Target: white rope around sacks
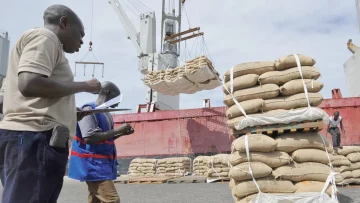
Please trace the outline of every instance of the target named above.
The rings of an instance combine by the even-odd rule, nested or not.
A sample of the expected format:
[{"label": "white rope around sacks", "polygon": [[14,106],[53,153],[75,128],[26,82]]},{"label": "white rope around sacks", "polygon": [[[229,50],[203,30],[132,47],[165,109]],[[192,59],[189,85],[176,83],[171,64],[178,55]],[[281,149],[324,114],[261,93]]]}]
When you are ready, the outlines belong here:
[{"label": "white rope around sacks", "polygon": [[211,167],[212,169],[216,174],[220,179],[221,177],[215,169],[213,165],[213,156],[210,156]]},{"label": "white rope around sacks", "polygon": [[308,104],[308,107],[311,108],[310,102],[309,99],[308,91],[303,77],[302,69],[300,61],[298,55],[294,54],[293,55],[295,58],[297,65],[302,81],[305,94]]}]

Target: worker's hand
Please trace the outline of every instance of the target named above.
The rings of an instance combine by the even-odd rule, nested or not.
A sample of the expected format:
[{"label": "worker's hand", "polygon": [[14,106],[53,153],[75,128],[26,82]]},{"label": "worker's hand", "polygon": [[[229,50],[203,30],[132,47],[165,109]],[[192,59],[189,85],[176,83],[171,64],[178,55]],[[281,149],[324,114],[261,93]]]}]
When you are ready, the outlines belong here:
[{"label": "worker's hand", "polygon": [[82,112],[82,110],[81,109],[77,107],[76,109],[77,111],[77,121],[80,121],[81,120],[86,116],[90,115],[92,113],[86,112]]},{"label": "worker's hand", "polygon": [[130,125],[126,123],[123,124],[118,128],[115,130],[118,134],[124,135],[128,135],[130,133],[131,135],[131,129],[133,132],[133,130],[131,126],[132,125]]},{"label": "worker's hand", "polygon": [[101,84],[97,79],[93,78],[87,81],[86,82],[88,86],[86,93],[87,92],[95,94],[98,94],[100,92],[101,88]]}]

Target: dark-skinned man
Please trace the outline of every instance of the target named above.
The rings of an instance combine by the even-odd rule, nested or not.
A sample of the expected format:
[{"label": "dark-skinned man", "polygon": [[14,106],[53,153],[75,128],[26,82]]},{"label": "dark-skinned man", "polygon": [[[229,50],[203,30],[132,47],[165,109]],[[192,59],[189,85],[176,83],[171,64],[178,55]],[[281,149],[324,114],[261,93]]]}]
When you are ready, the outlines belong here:
[{"label": "dark-skinned man", "polygon": [[333,113],[335,114],[329,118],[328,132],[331,134],[332,138],[333,147],[336,149],[340,147],[341,141],[341,134],[339,128],[339,124],[343,135],[345,135],[345,131],[343,125],[343,120],[338,111],[337,111]]},{"label": "dark-skinned man", "polygon": [[[78,180],[87,182],[89,192],[88,201],[90,203],[120,203],[120,199],[113,181],[117,176],[117,172],[116,147],[113,141],[122,136],[131,134],[134,132],[130,125],[125,124],[114,130],[114,123],[110,113],[98,113],[86,116],[82,120],[78,122],[77,131],[76,135],[73,140],[70,160],[69,165],[69,177]],[[94,109],[98,106],[121,95],[120,91],[116,85],[110,82],[102,82],[102,88],[96,101],[83,105],[81,109],[84,110],[89,110]],[[110,107],[114,108],[118,105],[116,104]]]},{"label": "dark-skinned man", "polygon": [[44,11],[44,27],[31,29],[25,32],[17,41],[11,52],[5,82],[2,88],[4,90],[3,105],[4,118],[0,123],[0,176],[3,187],[2,203],[56,203],[62,187],[69,153],[68,144],[69,135],[74,135],[76,130],[76,123],[83,115],[76,113],[75,94],[80,92],[97,93],[101,90],[101,84],[95,78],[85,82],[74,82],[74,78],[65,53],[71,54],[77,52],[83,43],[82,39],[85,35],[83,24],[77,15],[68,7],[61,5],[52,5]]}]

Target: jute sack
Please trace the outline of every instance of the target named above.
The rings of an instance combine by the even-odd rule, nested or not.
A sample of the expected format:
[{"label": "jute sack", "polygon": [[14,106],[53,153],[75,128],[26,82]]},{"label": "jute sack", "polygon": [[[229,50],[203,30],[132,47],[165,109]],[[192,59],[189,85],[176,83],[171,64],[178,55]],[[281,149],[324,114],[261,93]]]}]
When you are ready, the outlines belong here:
[{"label": "jute sack", "polygon": [[334,167],[334,171],[337,172],[341,173],[342,172],[347,171],[351,171],[351,170],[350,166],[342,166],[338,167]]},{"label": "jute sack", "polygon": [[[249,74],[241,76],[240,76],[233,79],[233,91],[235,91],[252,87],[257,85],[258,81],[259,75],[253,74]],[[225,85],[228,90],[231,91],[231,81],[225,83]],[[227,90],[223,87],[222,86],[223,91],[225,94],[229,94]]]},{"label": "jute sack", "polygon": [[292,157],[294,161],[298,163],[309,162],[314,162],[318,163],[329,164],[329,159],[330,157],[330,161],[333,161],[334,159],[334,158],[331,154],[327,154],[329,155],[329,158],[328,157],[326,152],[322,150],[316,149],[298,149],[292,153]]},{"label": "jute sack", "polygon": [[[303,182],[298,182],[293,185],[297,188],[296,193],[311,192],[322,192],[322,191],[325,186],[325,182],[313,181],[301,181]],[[332,187],[333,186],[329,185],[326,191],[326,192],[330,197],[332,192]]]},{"label": "jute sack", "polygon": [[[277,85],[273,84],[268,84],[266,85],[258,86],[249,88],[247,89],[235,91],[233,94],[234,98],[239,102],[255,99],[269,99],[277,97],[279,94],[279,88]],[[225,104],[229,107],[235,104],[232,97],[229,95],[225,95],[224,98],[224,104]]]},{"label": "jute sack", "polygon": [[358,169],[359,170],[355,170],[350,173],[352,173],[352,177],[355,178],[360,178],[360,170]]},{"label": "jute sack", "polygon": [[[301,79],[301,76],[299,71],[297,67],[296,68],[292,68],[287,70],[282,71],[278,71],[268,72],[261,75],[260,74],[259,81],[260,85],[269,84],[276,84],[280,86],[292,80]],[[309,66],[303,66],[302,68],[303,78],[306,79],[312,79],[316,80],[320,77],[320,73],[315,67]]]},{"label": "jute sack", "polygon": [[219,164],[226,165],[226,166],[228,165],[228,161],[230,156],[229,154],[216,154],[218,155],[211,156],[209,161],[208,164],[209,166]]},{"label": "jute sack", "polygon": [[337,154],[341,155],[346,156],[351,153],[359,152],[360,154],[360,146],[342,146],[342,148],[340,148],[337,150]]},{"label": "jute sack", "polygon": [[[305,93],[300,93],[295,95],[289,96],[285,96],[272,99],[268,99],[264,101],[263,110],[263,111],[267,111],[279,109],[285,109],[287,110],[305,107],[309,106],[308,105],[307,99]],[[322,103],[323,99],[322,95],[319,93],[308,93],[310,104],[311,106],[316,107],[320,105]]]},{"label": "jute sack", "polygon": [[344,179],[353,178],[352,171],[348,171],[344,172],[340,173],[340,174],[343,178]]},{"label": "jute sack", "polygon": [[[248,143],[249,151],[252,152],[271,152],[275,151],[276,145],[277,145],[274,139],[266,135],[258,134],[253,134],[249,136],[248,137]],[[236,151],[242,152],[246,152],[245,141],[245,136],[241,136],[241,137],[233,141],[232,145],[232,149]]]},{"label": "jute sack", "polygon": [[259,162],[246,162],[234,166],[230,169],[229,176],[231,178],[235,180],[235,181],[252,180],[252,177],[249,170],[249,163],[251,164],[251,166],[254,178],[261,178],[266,177],[271,174],[272,170],[273,169],[263,163]]},{"label": "jute sack", "polygon": [[298,182],[303,181],[320,181],[325,182],[327,179],[330,173],[330,167],[324,164],[311,162],[308,162],[304,163],[293,163],[283,166],[280,167],[274,170],[273,170],[272,174],[277,178],[294,181]]},{"label": "jute sack", "polygon": [[360,169],[360,162],[356,162],[358,163],[352,163],[349,168],[348,170],[352,171],[355,170]]},{"label": "jute sack", "polygon": [[338,183],[339,185],[348,184],[360,184],[360,179],[358,178],[350,178],[348,179],[344,179],[342,182]]},{"label": "jute sack", "polygon": [[[262,107],[263,103],[264,105],[264,100],[262,99],[251,99],[253,100],[249,100],[241,102],[240,103],[241,107],[244,109],[245,113],[249,114],[258,112]],[[240,110],[237,105],[234,105],[227,109],[226,114],[226,115],[229,119],[241,116],[243,116],[243,114]]]},{"label": "jute sack", "polygon": [[356,152],[357,153],[351,153],[346,156],[347,159],[353,163],[360,162],[360,153]]},{"label": "jute sack", "polygon": [[251,203],[251,200],[258,194],[254,194],[249,196],[248,196],[241,199],[242,198],[237,198],[239,199],[235,202],[237,203]]},{"label": "jute sack", "polygon": [[291,133],[283,134],[275,138],[275,140],[277,143],[276,151],[283,151],[289,153],[294,151],[298,149],[304,149],[309,148],[325,150],[323,142],[323,138],[324,139],[325,145],[329,153],[333,153],[333,149],[332,147],[327,140],[327,139],[318,133],[314,132],[309,132],[305,133],[300,132],[296,133]]},{"label": "jute sack", "polygon": [[351,163],[345,156],[339,155],[333,155],[333,158],[332,165],[336,167],[337,166],[350,166],[351,164]]},{"label": "jute sack", "polygon": [[[251,62],[239,64],[234,66],[233,69],[233,76],[234,78],[245,75],[250,74],[255,74],[260,75],[267,72],[276,70],[275,69],[273,61],[261,61],[259,62]],[[224,75],[225,82],[228,82],[230,79],[231,69],[229,69]]]},{"label": "jute sack", "polygon": [[[292,160],[290,156],[285,152],[276,151],[272,152],[265,153],[261,152],[254,152],[250,153],[250,160],[253,162],[259,162],[263,163],[272,168],[276,168],[287,164],[291,162]],[[237,151],[236,151],[230,155],[230,164],[233,166],[243,163],[248,161],[246,153],[241,153]]]},{"label": "jute sack", "polygon": [[[273,176],[269,176],[266,178],[257,179],[256,181],[259,186],[261,191],[265,193],[293,193],[297,190],[296,189],[292,182],[287,180],[275,180]],[[232,193],[235,197],[240,198],[242,198],[259,192],[257,188],[252,180],[248,180],[250,181],[236,182],[235,180],[235,185],[232,189]]]},{"label": "jute sack", "polygon": [[[297,63],[295,58],[293,55],[289,55],[280,58],[275,61],[275,64],[276,70],[283,70],[295,67],[297,67]],[[315,65],[316,61],[312,58],[304,55],[298,54],[297,54],[299,58],[301,66],[311,66]]]},{"label": "jute sack", "polygon": [[[280,88],[280,94],[284,96],[288,96],[293,95],[300,93],[304,93],[304,88],[302,79],[295,79],[297,80],[292,80],[286,83],[282,86]],[[305,79],[304,80],[305,84],[308,92],[312,93],[316,93],[320,92],[324,85],[324,84],[317,80]]]}]

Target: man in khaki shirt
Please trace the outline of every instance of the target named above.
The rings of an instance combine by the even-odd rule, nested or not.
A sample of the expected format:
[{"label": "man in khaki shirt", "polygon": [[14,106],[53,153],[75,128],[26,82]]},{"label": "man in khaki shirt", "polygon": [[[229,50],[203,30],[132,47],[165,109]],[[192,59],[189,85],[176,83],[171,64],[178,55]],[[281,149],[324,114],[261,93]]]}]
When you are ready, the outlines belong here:
[{"label": "man in khaki shirt", "polygon": [[0,176],[4,189],[1,203],[56,203],[61,190],[65,173],[69,150],[67,144],[68,134],[74,135],[77,121],[81,116],[76,114],[75,98],[74,94],[79,92],[98,93],[101,87],[100,83],[95,78],[85,82],[75,82],[70,66],[64,52],[69,53],[77,52],[83,43],[82,39],[85,35],[82,23],[78,16],[68,7],[61,5],[52,5],[44,13],[44,28],[36,28],[28,30],[19,38],[11,52],[7,73],[6,80],[3,86],[3,109],[4,117],[0,124]]}]

